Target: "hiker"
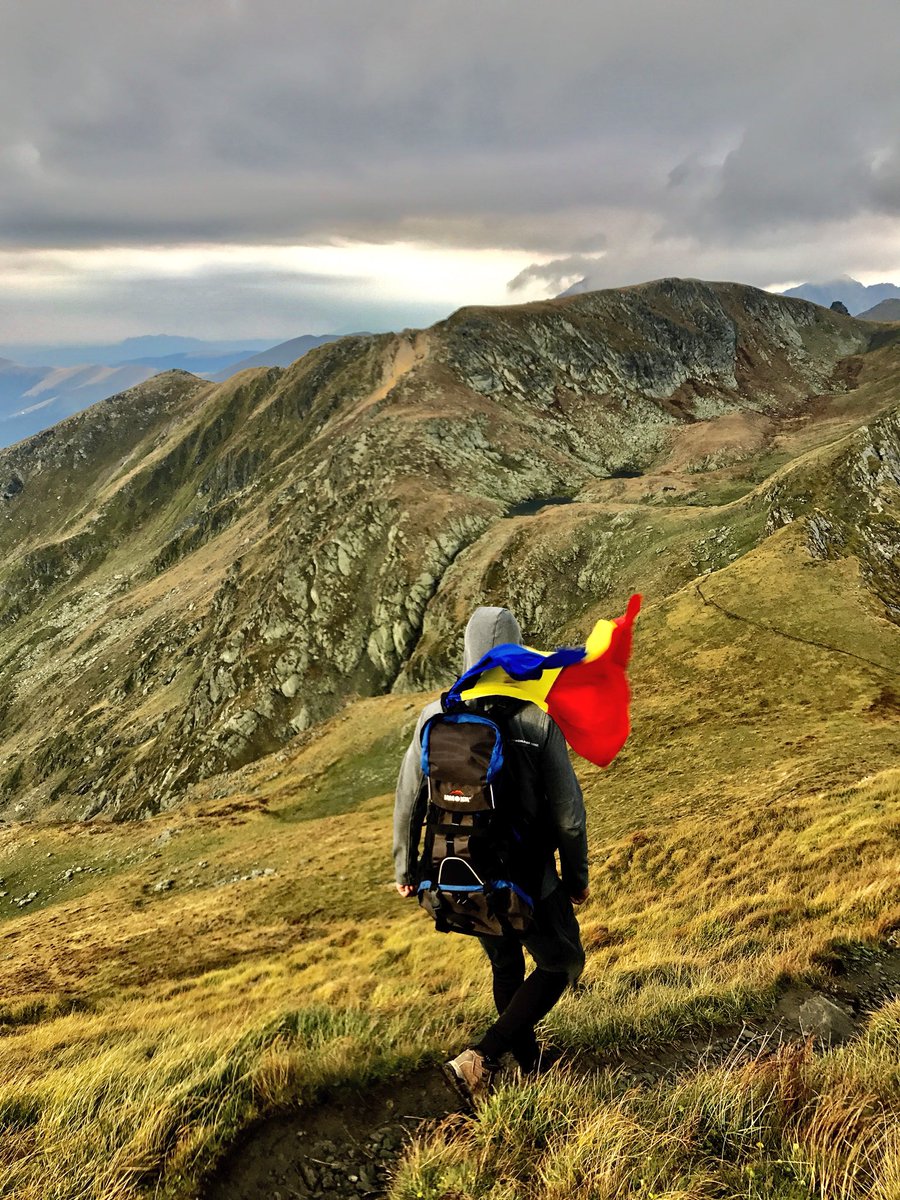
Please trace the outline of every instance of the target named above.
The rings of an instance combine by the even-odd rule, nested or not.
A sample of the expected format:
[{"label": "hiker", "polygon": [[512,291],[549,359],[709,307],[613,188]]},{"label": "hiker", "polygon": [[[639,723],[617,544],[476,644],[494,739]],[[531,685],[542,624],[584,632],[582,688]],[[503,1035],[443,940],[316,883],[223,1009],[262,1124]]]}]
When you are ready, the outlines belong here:
[{"label": "hiker", "polygon": [[[519,829],[517,852],[520,881],[505,883],[511,904],[498,932],[478,933],[483,923],[477,916],[467,929],[451,923],[449,927],[477,935],[491,964],[497,1020],[473,1043],[442,1067],[446,1077],[470,1104],[489,1093],[502,1056],[509,1051],[524,1073],[537,1073],[548,1064],[535,1035],[535,1025],[549,1012],[567,987],[578,979],[584,965],[584,955],[573,905],[582,905],[589,896],[585,811],[581,792],[559,727],[538,705],[502,696],[484,696],[465,705],[466,712],[487,718],[501,730],[506,773],[503,796]],[[428,803],[428,784],[422,764],[423,729],[443,712],[440,701],[424,708],[399,773],[394,814],[394,856],[396,887],[402,897],[419,896],[426,909],[431,881],[423,882],[421,873],[431,868],[418,851]],[[464,670],[471,669],[491,648],[506,643],[522,644],[521,630],[515,616],[504,607],[478,607],[465,630]],[[517,898],[530,890],[534,909],[526,929],[517,932]],[[536,964],[527,979],[523,946]],[[468,802],[459,790],[452,790],[444,801]],[[558,849],[561,872],[557,873],[555,853]]]}]

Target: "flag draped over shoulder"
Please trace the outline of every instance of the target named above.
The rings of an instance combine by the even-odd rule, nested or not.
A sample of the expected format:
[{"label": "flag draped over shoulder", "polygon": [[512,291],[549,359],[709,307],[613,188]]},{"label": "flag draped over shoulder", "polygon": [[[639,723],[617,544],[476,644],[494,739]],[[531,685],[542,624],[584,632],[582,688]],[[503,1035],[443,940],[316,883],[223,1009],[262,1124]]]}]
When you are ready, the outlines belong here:
[{"label": "flag draped over shoulder", "polygon": [[443,698],[445,710],[456,704],[488,696],[508,696],[535,703],[554,719],[569,745],[581,756],[602,767],[610,764],[624,744],[630,731],[629,705],[630,695],[626,671],[631,651],[633,623],[641,607],[641,596],[632,594],[623,617],[597,622],[583,647],[557,649],[547,653],[511,643],[495,646],[456,681]]}]

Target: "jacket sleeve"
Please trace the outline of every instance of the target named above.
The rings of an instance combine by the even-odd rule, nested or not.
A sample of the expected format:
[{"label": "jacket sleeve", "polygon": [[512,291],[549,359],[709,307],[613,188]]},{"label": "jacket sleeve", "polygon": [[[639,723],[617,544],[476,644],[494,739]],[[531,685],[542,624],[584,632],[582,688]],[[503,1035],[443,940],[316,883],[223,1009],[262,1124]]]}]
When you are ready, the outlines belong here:
[{"label": "jacket sleeve", "polygon": [[563,884],[572,895],[585,891],[588,885],[588,854],[585,809],[581,789],[571,763],[563,735],[553,720],[547,717],[548,733],[540,757],[542,784],[547,803],[550,820],[559,853]]},{"label": "jacket sleeve", "polygon": [[395,794],[393,846],[393,853],[395,880],[399,884],[417,884],[419,844],[426,806],[426,792],[424,776],[421,767],[421,732],[423,721],[421,716],[402,762]]}]

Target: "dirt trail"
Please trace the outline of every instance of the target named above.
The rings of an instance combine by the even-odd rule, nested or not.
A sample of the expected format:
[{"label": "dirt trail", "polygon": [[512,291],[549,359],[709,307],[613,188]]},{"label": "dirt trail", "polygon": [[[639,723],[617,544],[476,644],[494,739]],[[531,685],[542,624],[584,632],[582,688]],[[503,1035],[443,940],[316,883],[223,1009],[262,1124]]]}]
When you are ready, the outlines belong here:
[{"label": "dirt trail", "polygon": [[431,340],[427,332],[419,331],[410,336],[399,335],[393,359],[385,365],[384,375],[381,384],[359,405],[353,411],[353,417],[384,399],[397,384],[419,364],[425,360],[430,350]]},{"label": "dirt trail", "polygon": [[[311,1108],[273,1118],[250,1128],[221,1164],[203,1194],[203,1200],[348,1200],[352,1197],[382,1197],[385,1193],[390,1171],[409,1139],[461,1107],[435,1067],[428,1067],[396,1080],[364,1089],[338,1089]],[[577,1070],[617,1070],[624,1086],[648,1085],[718,1061],[736,1062],[801,1038],[799,1010],[808,999],[819,994],[840,1005],[858,1036],[871,1013],[900,993],[900,948],[886,946],[870,957],[847,959],[837,954],[828,964],[834,974],[826,990],[796,984],[783,993],[770,1016],[708,1031],[649,1050],[632,1048],[601,1053],[579,1051],[564,1060]]]},{"label": "dirt trail", "polygon": [[383,1196],[387,1172],[412,1134],[430,1121],[439,1120],[459,1107],[436,1068],[430,1066],[395,1081],[363,1090],[339,1089],[314,1108],[271,1119],[248,1131],[222,1164],[204,1195],[204,1200],[284,1200]]}]

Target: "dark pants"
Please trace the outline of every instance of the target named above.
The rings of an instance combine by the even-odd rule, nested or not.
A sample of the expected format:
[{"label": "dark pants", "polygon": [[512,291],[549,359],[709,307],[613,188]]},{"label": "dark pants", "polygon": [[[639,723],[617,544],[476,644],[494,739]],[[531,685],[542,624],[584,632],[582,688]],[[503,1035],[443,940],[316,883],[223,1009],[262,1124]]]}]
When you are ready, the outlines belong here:
[{"label": "dark pants", "polygon": [[[535,906],[533,925],[523,937],[510,935],[478,938],[491,962],[493,978],[493,995],[499,1017],[476,1046],[487,1058],[496,1060],[509,1050],[523,1069],[529,1070],[538,1064],[539,1049],[533,1028],[556,1003],[567,985],[576,981],[583,970],[585,959],[573,906],[564,888],[560,886]],[[523,947],[528,950],[536,967],[526,979]]]}]

